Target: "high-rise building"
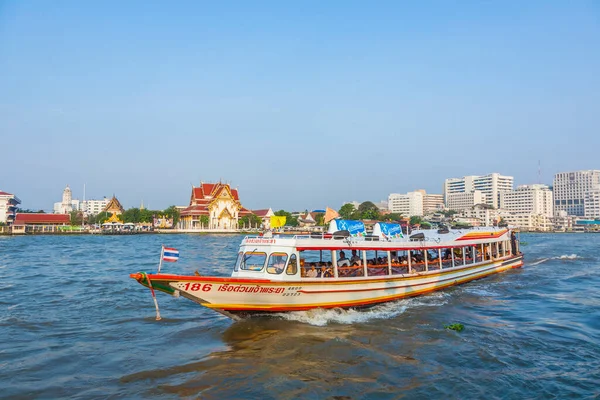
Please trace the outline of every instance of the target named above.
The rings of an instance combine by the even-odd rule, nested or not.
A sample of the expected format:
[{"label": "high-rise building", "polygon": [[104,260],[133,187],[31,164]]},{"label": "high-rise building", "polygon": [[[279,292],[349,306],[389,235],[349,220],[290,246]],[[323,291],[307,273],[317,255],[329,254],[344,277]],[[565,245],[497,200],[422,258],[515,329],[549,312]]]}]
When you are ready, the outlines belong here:
[{"label": "high-rise building", "polygon": [[536,184],[532,185],[519,185],[515,191],[506,191],[501,193],[500,208],[514,213],[530,214],[535,215],[543,215],[547,217],[553,217],[553,193],[547,185]]},{"label": "high-rise building", "polygon": [[459,211],[471,208],[478,204],[487,204],[487,196],[483,192],[478,190],[474,190],[474,191],[458,193],[452,193],[447,196],[446,207],[451,210]]},{"label": "high-rise building", "polygon": [[584,211],[585,217],[590,218],[600,218],[600,188],[595,190],[591,190],[586,192],[584,200]]},{"label": "high-rise building", "polygon": [[513,190],[514,178],[511,176],[504,176],[497,173],[492,173],[484,176],[466,176],[462,178],[450,178],[445,180],[444,187],[444,198],[446,203],[446,207],[450,208],[447,203],[449,195],[459,193],[469,193],[477,190],[486,195],[486,202],[495,208],[499,208],[500,193],[504,191],[509,191]]},{"label": "high-rise building", "polygon": [[595,196],[592,192],[600,190],[600,170],[581,170],[581,171],[557,173],[554,178],[553,190],[554,194],[554,212],[556,216],[561,211],[566,211],[568,215],[577,216],[592,217],[592,215],[586,215],[586,198],[590,201],[590,205],[587,209],[589,213],[594,214],[594,207],[592,204],[595,200]]},{"label": "high-rise building", "polygon": [[390,212],[400,214],[405,217],[416,216],[423,216],[423,194],[419,191],[412,192],[409,192],[405,194],[399,194],[393,193],[388,196],[388,207]]}]

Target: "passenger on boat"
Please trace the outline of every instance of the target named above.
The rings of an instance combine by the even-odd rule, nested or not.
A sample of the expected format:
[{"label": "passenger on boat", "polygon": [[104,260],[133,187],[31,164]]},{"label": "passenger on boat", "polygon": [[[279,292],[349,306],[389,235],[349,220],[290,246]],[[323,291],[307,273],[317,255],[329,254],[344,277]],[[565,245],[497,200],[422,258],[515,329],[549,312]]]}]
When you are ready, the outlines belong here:
[{"label": "passenger on boat", "polygon": [[452,256],[451,254],[452,250],[450,248],[446,248],[444,253],[443,260],[450,260]]},{"label": "passenger on boat", "polygon": [[393,251],[391,252],[390,253],[390,258],[392,263],[398,263],[399,261],[398,257],[397,256],[397,252]]},{"label": "passenger on boat", "polygon": [[324,278],[329,278],[334,276],[333,271],[332,265],[330,265],[323,263],[324,265],[322,268],[321,277]]},{"label": "passenger on boat", "polygon": [[337,265],[340,266],[350,266],[350,262],[347,257],[346,259],[345,253],[344,251],[340,251],[340,257],[337,262]]},{"label": "passenger on boat", "polygon": [[353,249],[352,251],[352,255],[350,259],[350,265],[352,266],[356,266],[360,265],[360,258],[357,253],[357,250]]},{"label": "passenger on boat", "polygon": [[310,264],[311,267],[309,271],[307,271],[306,276],[306,277],[311,278],[315,278],[318,276],[318,272],[317,272],[315,263],[314,262]]}]

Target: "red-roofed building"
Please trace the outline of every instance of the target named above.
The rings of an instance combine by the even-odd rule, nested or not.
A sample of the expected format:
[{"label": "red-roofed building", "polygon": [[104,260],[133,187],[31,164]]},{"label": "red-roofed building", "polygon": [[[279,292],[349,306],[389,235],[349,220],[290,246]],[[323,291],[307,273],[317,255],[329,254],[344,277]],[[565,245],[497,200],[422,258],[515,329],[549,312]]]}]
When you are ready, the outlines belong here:
[{"label": "red-roofed building", "polygon": [[70,215],[66,214],[57,214],[35,213],[17,213],[15,220],[14,225],[59,225],[61,226],[66,225],[70,225]]},{"label": "red-roofed building", "polygon": [[269,229],[271,228],[270,221],[270,217],[274,215],[274,211],[270,208],[268,209],[253,210],[253,214],[260,218],[261,218],[263,225],[264,229]]},{"label": "red-roofed building", "polygon": [[247,215],[252,215],[251,211],[243,208],[239,200],[239,195],[237,189],[232,189],[229,184],[225,184],[220,183],[203,183],[198,187],[193,187],[189,206],[181,211],[180,216],[179,229],[216,229],[229,230],[238,229],[238,219]]},{"label": "red-roofed building", "polygon": [[11,225],[14,221],[17,207],[21,202],[15,195],[0,190],[0,223]]}]

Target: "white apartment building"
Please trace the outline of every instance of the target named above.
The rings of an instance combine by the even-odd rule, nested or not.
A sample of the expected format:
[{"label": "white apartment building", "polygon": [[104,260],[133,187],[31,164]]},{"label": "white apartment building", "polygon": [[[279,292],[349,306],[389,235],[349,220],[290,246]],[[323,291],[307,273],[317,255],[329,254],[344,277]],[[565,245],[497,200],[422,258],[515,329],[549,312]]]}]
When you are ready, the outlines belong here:
[{"label": "white apartment building", "polygon": [[500,210],[496,209],[490,209],[488,204],[479,204],[467,209],[463,209],[460,213],[460,218],[467,219],[475,219],[479,221],[478,225],[473,224],[473,226],[491,226],[500,221]]},{"label": "white apartment building", "polygon": [[458,211],[466,210],[471,208],[477,204],[490,204],[486,201],[487,197],[483,192],[478,190],[467,192],[461,192],[448,194],[446,198],[446,207],[451,210]]},{"label": "white apartment building", "polygon": [[11,225],[15,218],[17,206],[21,203],[20,199],[13,194],[8,193],[0,190],[0,222],[6,224]]},{"label": "white apartment building", "polygon": [[507,224],[512,227],[516,227],[523,230],[534,231],[550,231],[554,228],[553,219],[545,215],[541,214],[519,213],[507,213],[502,215],[502,217]]},{"label": "white apartment building", "polygon": [[423,216],[423,194],[419,191],[412,192],[409,192],[405,194],[399,194],[393,193],[388,196],[388,207],[391,213],[398,213],[405,217],[418,216]]},{"label": "white apartment building", "polygon": [[[576,216],[593,217],[586,215],[586,209],[585,204],[586,198],[586,194],[591,191],[600,190],[600,170],[583,170],[581,171],[557,173],[554,178],[553,190],[554,192],[554,212],[557,216],[559,211],[566,211],[568,215]],[[594,206],[589,206],[589,212],[594,213]],[[594,201],[594,195],[590,196],[589,201]]]},{"label": "white apartment building", "polygon": [[502,192],[500,195],[500,208],[512,212],[510,213],[524,214],[543,215],[547,217],[552,218],[554,214],[553,203],[553,193],[547,185],[536,184],[532,185],[519,185],[516,190]]},{"label": "white apartment building", "polygon": [[425,190],[420,189],[416,191],[422,193],[423,197],[423,214],[425,215],[443,210],[444,208],[444,196],[441,194],[427,194]]},{"label": "white apartment building", "polygon": [[101,200],[94,200],[94,199],[83,201],[81,206],[81,210],[87,215],[96,215],[102,212],[106,207],[111,200],[105,197]]},{"label": "white apartment building", "polygon": [[600,189],[588,191],[585,195],[584,200],[584,213],[586,218],[600,218]]},{"label": "white apartment building", "polygon": [[500,197],[500,193],[504,191],[513,191],[514,177],[510,176],[504,176],[497,173],[492,173],[484,176],[466,176],[462,178],[450,178],[445,180],[444,187],[444,197],[447,208],[451,208],[448,204],[448,196],[452,194],[472,192],[478,190],[485,194],[487,203],[495,208],[499,208]]}]

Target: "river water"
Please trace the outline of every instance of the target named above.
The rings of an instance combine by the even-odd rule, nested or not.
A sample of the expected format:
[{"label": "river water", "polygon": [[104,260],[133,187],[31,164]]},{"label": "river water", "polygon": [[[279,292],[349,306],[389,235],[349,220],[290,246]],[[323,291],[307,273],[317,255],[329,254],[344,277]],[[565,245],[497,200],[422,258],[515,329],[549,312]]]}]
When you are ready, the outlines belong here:
[{"label": "river water", "polygon": [[[162,243],[180,249],[180,262],[166,264],[163,272],[229,275],[241,236],[211,235],[63,236],[0,237],[0,398],[162,398],[358,399],[437,398],[596,398],[600,393],[600,234],[523,234],[525,267],[422,297],[394,302],[361,312],[313,311],[235,322],[185,299],[157,294],[163,320],[157,322],[150,292],[127,276],[134,271],[155,271]],[[448,323],[462,323],[466,328],[460,333],[443,328]]]}]

